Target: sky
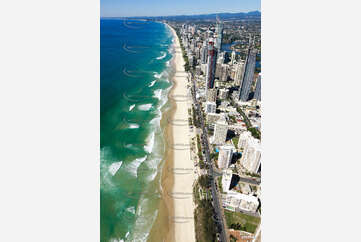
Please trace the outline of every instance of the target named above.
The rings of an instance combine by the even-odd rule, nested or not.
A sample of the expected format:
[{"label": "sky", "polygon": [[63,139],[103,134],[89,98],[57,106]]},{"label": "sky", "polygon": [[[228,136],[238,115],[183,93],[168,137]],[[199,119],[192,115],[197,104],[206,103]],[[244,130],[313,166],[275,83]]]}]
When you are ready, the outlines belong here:
[{"label": "sky", "polygon": [[145,16],[158,16],[181,15],[204,14],[210,13],[233,12],[247,12],[256,10],[260,11],[261,5],[261,0],[100,0],[101,9],[100,14],[101,17],[122,17]]}]

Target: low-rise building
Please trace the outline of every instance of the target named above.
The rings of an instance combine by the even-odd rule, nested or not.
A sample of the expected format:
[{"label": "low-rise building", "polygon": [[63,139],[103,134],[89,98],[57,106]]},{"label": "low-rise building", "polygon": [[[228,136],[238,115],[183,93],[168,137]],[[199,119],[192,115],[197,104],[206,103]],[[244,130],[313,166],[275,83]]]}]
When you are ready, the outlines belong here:
[{"label": "low-rise building", "polygon": [[222,204],[224,208],[233,211],[239,211],[256,212],[259,205],[259,202],[257,197],[250,195],[246,195],[241,193],[230,191],[228,191],[227,194],[222,194]]}]

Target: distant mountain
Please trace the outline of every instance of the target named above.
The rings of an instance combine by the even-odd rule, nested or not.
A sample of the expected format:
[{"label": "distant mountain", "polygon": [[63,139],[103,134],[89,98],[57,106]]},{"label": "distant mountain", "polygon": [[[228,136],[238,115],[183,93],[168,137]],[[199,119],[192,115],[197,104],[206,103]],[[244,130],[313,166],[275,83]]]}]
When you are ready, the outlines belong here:
[{"label": "distant mountain", "polygon": [[236,13],[214,13],[210,14],[190,15],[185,15],[165,16],[149,17],[145,16],[141,17],[128,17],[124,19],[141,19],[157,21],[165,20],[170,21],[185,21],[190,20],[188,21],[197,20],[215,20],[216,16],[223,20],[238,19],[247,19],[252,18],[257,19],[261,17],[261,12],[259,11],[254,11],[246,13],[242,12]]}]

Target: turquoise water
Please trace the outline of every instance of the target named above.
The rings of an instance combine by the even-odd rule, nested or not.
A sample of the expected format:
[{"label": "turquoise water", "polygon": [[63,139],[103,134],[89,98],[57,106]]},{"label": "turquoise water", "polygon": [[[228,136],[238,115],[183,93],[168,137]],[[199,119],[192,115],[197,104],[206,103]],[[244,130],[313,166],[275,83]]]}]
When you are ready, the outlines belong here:
[{"label": "turquoise water", "polygon": [[157,213],[157,209],[160,197],[160,175],[164,149],[162,131],[160,127],[161,107],[163,111],[167,106],[167,94],[171,85],[168,79],[171,71],[169,64],[172,57],[172,36],[170,30],[162,23],[135,21],[125,21],[117,19],[101,19],[100,26],[100,91],[101,120],[100,135],[101,161],[100,170],[101,180],[100,193],[101,241],[145,241]]}]

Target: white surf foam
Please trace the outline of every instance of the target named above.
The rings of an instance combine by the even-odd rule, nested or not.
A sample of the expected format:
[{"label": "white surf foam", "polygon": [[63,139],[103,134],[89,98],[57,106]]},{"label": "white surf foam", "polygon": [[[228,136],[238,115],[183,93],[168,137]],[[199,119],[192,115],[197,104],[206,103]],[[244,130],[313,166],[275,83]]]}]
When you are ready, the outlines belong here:
[{"label": "white surf foam", "polygon": [[142,104],[144,105],[140,105],[139,104],[138,109],[144,111],[148,111],[152,106],[152,104]]},{"label": "white surf foam", "polygon": [[130,124],[129,127],[129,129],[134,129],[139,128],[139,125],[137,124]]},{"label": "white surf foam", "polygon": [[110,165],[108,169],[108,170],[112,175],[113,176],[114,176],[121,166],[122,165],[122,161],[118,161],[120,162],[115,162]]},{"label": "white surf foam", "polygon": [[155,84],[156,80],[153,80],[149,85],[149,87],[151,87]]},{"label": "white surf foam", "polygon": [[135,214],[135,207],[130,207],[125,210],[131,213],[134,214]]},{"label": "white surf foam", "polygon": [[144,147],[145,151],[148,151],[146,152],[151,153],[152,150],[154,145],[155,137],[155,131],[153,131],[148,137],[146,141],[147,143]]},{"label": "white surf foam", "polygon": [[159,79],[162,75],[162,73],[156,73],[155,72],[154,77]]},{"label": "white surf foam", "polygon": [[154,91],[154,97],[160,100],[161,100],[162,90],[163,89],[158,89]]},{"label": "white surf foam", "polygon": [[155,59],[160,60],[166,57],[166,52],[160,52],[163,53],[163,54]]},{"label": "white surf foam", "polygon": [[135,160],[130,163],[126,165],[126,170],[130,173],[136,177],[137,177],[137,170],[138,168],[141,164],[143,162],[146,160],[147,156],[143,156],[145,157],[135,159]]},{"label": "white surf foam", "polygon": [[135,104],[134,104],[129,107],[129,111],[131,111],[135,106]]}]

